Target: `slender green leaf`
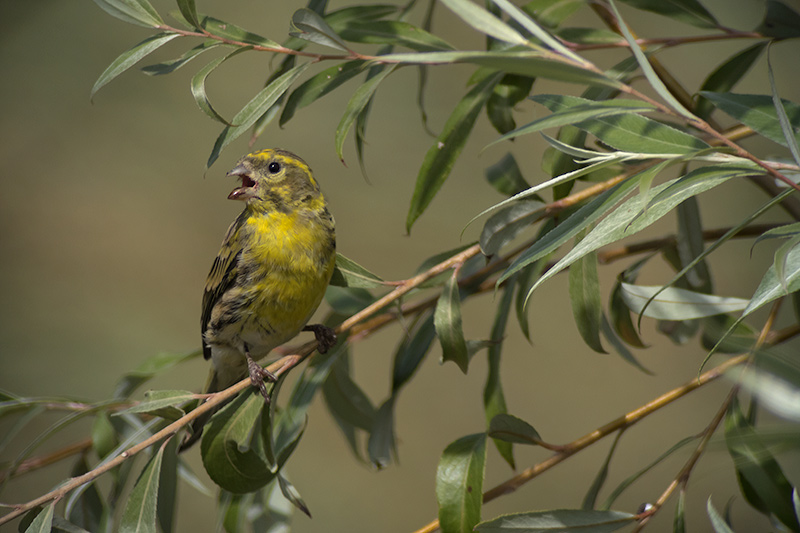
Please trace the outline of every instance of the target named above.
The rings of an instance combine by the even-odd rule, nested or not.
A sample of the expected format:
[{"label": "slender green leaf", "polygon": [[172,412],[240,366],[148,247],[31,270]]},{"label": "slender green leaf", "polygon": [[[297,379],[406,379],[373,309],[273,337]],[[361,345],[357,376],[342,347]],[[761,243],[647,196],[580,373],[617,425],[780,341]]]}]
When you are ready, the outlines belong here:
[{"label": "slender green leaf", "polygon": [[120,524],[119,532],[124,533],[156,533],[156,515],[160,476],[164,447],[161,445],[142,471],[125,505]]},{"label": "slender green leaf", "polygon": [[523,200],[499,211],[490,217],[484,226],[480,236],[481,252],[487,256],[493,256],[522,232],[529,228],[544,215],[545,203],[535,200]]},{"label": "slender green leaf", "polygon": [[159,527],[162,533],[172,533],[174,527],[178,485],[178,452],[179,440],[173,437],[166,445],[164,449],[159,480],[159,484],[157,508],[157,515]]},{"label": "slender green leaf", "polygon": [[391,462],[393,456],[396,456],[396,442],[394,430],[394,405],[396,397],[393,393],[381,406],[378,410],[370,434],[367,447],[370,460],[375,467],[379,469],[387,467]]},{"label": "slender green leaf", "polygon": [[162,75],[171,73],[183,66],[196,57],[207,50],[224,45],[222,42],[209,39],[190,49],[178,58],[171,60],[155,64],[145,66],[141,68],[142,72],[149,75]]},{"label": "slender green leaf", "polygon": [[[74,500],[70,500],[67,505],[65,510],[65,514],[74,525],[89,531],[99,531],[103,528],[102,524],[104,519],[109,519],[108,510],[96,483],[89,483],[87,487]],[[73,477],[85,475],[90,469],[85,456],[81,456],[74,465],[70,474]]]},{"label": "slender green leaf", "polygon": [[777,0],[767,0],[767,7],[764,18],[759,26],[754,30],[765,36],[777,39],[785,39],[794,38],[800,36],[800,15],[784,3]]},{"label": "slender green leaf", "polygon": [[789,149],[796,163],[800,166],[800,149],[798,146],[798,141],[796,137],[795,127],[791,124],[785,108],[778,93],[770,58],[769,49],[767,55],[768,77],[770,84],[772,96],[772,101],[776,111],[782,133]]},{"label": "slender green leaf", "polygon": [[177,0],[178,7],[182,16],[190,23],[196,28],[200,26],[199,18],[195,4],[195,0]]},{"label": "slender green leaf", "polygon": [[757,397],[760,404],[782,418],[796,422],[800,422],[800,365],[794,353],[778,347],[760,350],[757,354],[757,364],[749,367],[737,377],[744,387]]},{"label": "slender green leaf", "polygon": [[433,315],[428,314],[420,317],[415,323],[406,337],[403,337],[394,356],[392,382],[392,391],[395,395],[411,378],[428,352],[436,334],[435,329]]},{"label": "slender green leaf", "polygon": [[511,153],[507,153],[503,158],[493,165],[486,168],[485,173],[487,181],[499,192],[507,196],[511,196],[519,193],[531,187],[523,177],[514,157]]},{"label": "slender green leaf", "polygon": [[527,512],[504,515],[480,524],[474,530],[479,533],[506,533],[511,531],[530,533],[581,532],[592,533],[609,533],[627,526],[636,520],[636,515],[615,511],[607,511],[562,509],[558,510]]},{"label": "slender green leaf", "polygon": [[[575,123],[573,125],[596,136],[605,143],[619,150],[633,152],[655,154],[685,154],[709,148],[708,144],[696,137],[651,119],[635,114],[615,114],[607,116],[602,115]],[[571,108],[578,107],[579,112],[591,113],[593,108],[602,113],[608,105],[615,112],[617,104],[592,102],[583,98],[564,95],[545,95],[532,96],[533,100],[547,107],[558,117]],[[631,101],[634,108],[646,107],[645,103],[637,106],[636,101]],[[625,100],[615,100],[612,102],[622,102]]]},{"label": "slender green leaf", "polygon": [[377,299],[366,289],[354,287],[342,287],[331,285],[326,289],[326,300],[335,312],[344,317],[348,317],[362,310],[374,302]]},{"label": "slender green leaf", "polygon": [[373,425],[377,411],[368,397],[352,378],[347,358],[341,357],[334,365],[323,386],[323,393],[329,409],[341,419],[356,427],[369,431]]},{"label": "slender green leaf", "polygon": [[463,334],[461,320],[460,299],[457,274],[455,270],[444,287],[438,300],[434,315],[434,323],[436,332],[442,347],[442,361],[454,361],[463,372],[467,373],[469,361],[466,344]]},{"label": "slender green leaf", "polygon": [[617,434],[600,468],[584,498],[581,508],[585,510],[591,510],[595,508],[597,497],[607,478],[610,463],[619,442],[624,432],[620,430]]},{"label": "slender green leaf", "polygon": [[113,399],[123,399],[128,398],[133,391],[144,383],[156,376],[168,370],[178,364],[199,356],[203,353],[199,349],[192,352],[181,354],[161,353],[151,357],[142,362],[136,369],[126,374],[120,379],[115,388]]},{"label": "slender green leaf", "polygon": [[381,60],[392,63],[415,64],[440,64],[463,63],[475,64],[507,73],[536,78],[542,78],[579,84],[608,86],[617,89],[622,83],[601,73],[579,67],[569,63],[553,59],[551,55],[547,55],[537,52],[519,52],[515,51],[499,52],[465,51],[455,52],[425,52],[409,54],[388,54],[380,56]]},{"label": "slender green leaf", "polygon": [[[650,225],[668,213],[687,198],[702,193],[727,181],[732,178],[746,176],[753,173],[750,167],[733,165],[709,165],[690,172],[684,176],[664,183],[653,189],[651,204],[646,214],[642,214],[640,198],[635,197],[627,201],[599,223],[588,235],[540,278],[532,290],[536,289],[540,284],[570,265],[576,260],[586,254],[608,244],[633,235]],[[608,191],[586,206],[588,208],[597,202],[610,203],[603,197],[617,188]],[[664,161],[644,172],[659,172],[669,161]],[[525,252],[515,263],[528,258],[529,254]],[[513,271],[514,263],[503,276]],[[583,228],[592,221],[583,221]],[[593,219],[596,213],[589,211]],[[560,231],[566,233],[573,228]],[[563,223],[557,229],[567,225]],[[632,182],[628,180],[623,184]]]},{"label": "slender green leaf", "polygon": [[[597,269],[597,258],[596,253],[589,253],[573,263],[569,270],[569,294],[573,315],[580,334],[586,344],[597,353],[607,353],[603,347],[600,338],[602,318],[602,307],[599,289],[599,281]],[[576,245],[584,236],[583,231],[576,236]]]},{"label": "slender green leaf", "polygon": [[783,259],[784,265],[784,274],[783,279],[779,278],[775,265],[771,265],[763,277],[748,305],[742,314],[742,318],[746,317],[756,310],[778,298],[787,294],[800,290],[800,247],[795,246],[788,251]]},{"label": "slender green leaf", "polygon": [[700,88],[700,95],[694,110],[696,115],[701,118],[707,118],[713,109],[713,104],[702,95],[703,91],[722,93],[729,91],[750,69],[759,57],[766,46],[766,42],[760,42],[735,54],[729,59],[714,70],[704,81]]},{"label": "slender green leaf", "polygon": [[[596,221],[625,198],[638,183],[637,174],[618,184],[598,196],[535,242],[529,249],[524,252],[516,259],[512,263],[501,276],[498,282],[502,282],[517,271],[539,259],[548,255],[578,233],[584,228]],[[537,286],[541,278],[533,286]]]},{"label": "slender green leaf", "polygon": [[99,89],[130,68],[143,58],[168,42],[180,36],[179,34],[173,33],[159,33],[147,38],[119,56],[109,65],[99,77],[92,88],[90,95],[90,101],[99,90]]},{"label": "slender green leaf", "polygon": [[453,46],[435,35],[403,21],[387,20],[380,21],[354,21],[347,24],[339,33],[344,40],[353,42],[375,44],[389,44],[395,46],[403,46],[418,51],[435,51],[454,50]]},{"label": "slender green leaf", "polygon": [[602,28],[596,28],[568,27],[557,30],[556,34],[563,40],[571,43],[582,44],[621,44],[625,40],[618,33]]},{"label": "slender green leaf", "polygon": [[[788,145],[782,130],[775,106],[771,97],[767,95],[760,95],[725,93],[716,93],[702,90],[701,95],[707,98],[718,108],[769,139],[784,146]],[[782,99],[783,106],[794,131],[795,140],[800,140],[800,105]]]},{"label": "slender green leaf", "polygon": [[334,349],[329,351],[325,354],[318,354],[297,381],[286,406],[275,426],[275,449],[279,455],[292,444],[296,442],[296,438],[305,426],[307,412],[314,397],[327,378],[333,365],[346,350],[347,342],[339,342]]},{"label": "slender green leaf", "polygon": [[117,18],[126,22],[146,27],[155,27],[163,23],[161,18],[152,6],[147,0],[94,0],[96,4],[109,14]]},{"label": "slender green leaf", "polygon": [[639,479],[667,458],[688,444],[697,440],[697,436],[690,436],[682,439],[642,469],[636,472],[624,480],[616,487],[600,507],[601,510],[608,510],[622,493]]},{"label": "slender green leaf", "polygon": [[502,78],[501,74],[496,74],[475,85],[458,103],[448,119],[442,131],[428,151],[419,172],[406,222],[406,229],[410,232],[412,226],[417,219],[426,209],[448,177],[470,134],[479,113],[491,93],[493,88]]},{"label": "slender green leaf", "polygon": [[[716,296],[672,287],[662,290],[663,286],[642,286],[622,283],[622,297],[630,309],[635,313],[649,317],[664,320],[685,320],[733,312],[741,310],[748,306],[749,300],[739,298]],[[651,299],[655,293],[659,293],[657,297]]]},{"label": "slender green leaf", "polygon": [[[500,364],[504,337],[514,293],[514,279],[504,286],[502,296],[498,304],[493,323],[490,337],[492,341],[488,348],[487,358],[489,367],[483,394],[484,412],[487,426],[491,427],[491,423],[496,416],[507,413],[507,408],[501,381]],[[492,439],[501,456],[509,465],[514,470],[515,463],[512,444],[498,439]]]},{"label": "slender green leaf", "polygon": [[279,43],[255,34],[229,22],[223,21],[209,16],[201,15],[200,26],[211,34],[217,36],[239,43],[243,43],[267,48],[282,49],[283,47]]},{"label": "slender green leaf", "polygon": [[155,391],[147,391],[143,401],[123,411],[118,412],[117,414],[128,413],[154,413],[165,408],[170,407],[196,399],[196,395],[190,391],[178,390],[159,390]]},{"label": "slender green leaf", "polygon": [[336,265],[331,280],[331,285],[342,287],[367,288],[374,288],[382,285],[383,280],[379,277],[353,261],[337,252],[336,261]]},{"label": "slender green leaf", "polygon": [[554,29],[560,26],[579,9],[586,4],[582,0],[531,0],[522,5],[523,10],[534,18],[540,24],[549,29]]},{"label": "slender green leaf", "polygon": [[492,418],[489,425],[488,435],[494,439],[502,440],[503,442],[531,445],[541,445],[542,439],[534,427],[523,420],[507,413],[499,413]]},{"label": "slender green leaf", "polygon": [[226,146],[246,131],[286,92],[293,83],[308,67],[309,63],[294,67],[268,85],[257,94],[233,117],[232,122],[235,126],[226,126],[218,137],[207,162],[207,168],[212,165]]},{"label": "slender green leaf", "polygon": [[436,479],[436,496],[439,508],[439,522],[443,533],[470,533],[479,521],[482,501],[482,491],[486,454],[486,433],[480,433],[463,437],[449,444],[444,451],[438,465]]},{"label": "slender green leaf", "polygon": [[749,503],[764,514],[772,514],[790,529],[796,531],[800,530],[800,525],[794,513],[794,508],[792,499],[793,489],[776,460],[756,435],[753,429],[744,418],[738,403],[734,401],[726,415],[725,424],[725,441],[734,463],[742,492]]},{"label": "slender green leaf", "polygon": [[282,474],[277,475],[279,486],[284,497],[296,507],[310,518],[311,518],[311,513],[298,491],[295,488]]},{"label": "slender green leaf", "polygon": [[726,522],[719,514],[716,510],[711,502],[711,497],[709,497],[707,504],[707,513],[708,515],[715,533],[735,533]]},{"label": "slender green leaf", "polygon": [[344,142],[351,127],[363,110],[367,107],[379,85],[387,76],[393,72],[396,67],[393,66],[382,71],[361,85],[353,94],[337,127],[335,135],[335,140],[336,152],[340,160],[344,162],[343,151]]},{"label": "slender green leaf", "polygon": [[324,70],[307,80],[296,88],[288,98],[285,105],[279,121],[280,126],[286,124],[294,115],[296,111],[310,104],[334,90],[363,71],[364,63],[360,61],[350,61]]},{"label": "slender green leaf", "polygon": [[[31,522],[29,526],[24,529],[25,533],[50,533],[52,525],[55,503],[52,503],[43,509],[38,508],[38,512]],[[35,508],[33,512],[37,511]]]},{"label": "slender green leaf", "polygon": [[492,0],[496,5],[527,31],[538,39],[548,47],[560,55],[580,64],[589,64],[581,57],[572,51],[554,37],[521,9],[507,0]]},{"label": "slender green leaf", "polygon": [[[546,117],[539,119],[506,134],[491,143],[487,147],[506,140],[515,138],[519,136],[540,131],[547,128],[580,123],[587,120],[616,115],[651,111],[655,108],[649,104],[635,100],[616,99],[600,102],[591,102],[569,106]],[[544,94],[531,97],[532,100],[542,103],[547,106],[547,102],[552,98],[557,101],[562,99],[563,95],[548,95]]]},{"label": "slender green leaf", "polygon": [[714,28],[718,27],[718,23],[710,12],[705,9],[701,3],[696,0],[620,0],[625,3],[634,7],[666,16],[676,20],[702,28]]},{"label": "slender green leaf", "polygon": [[507,42],[516,45],[525,45],[529,44],[527,40],[515,30],[504,22],[482,7],[468,0],[442,0],[442,3],[468,24],[478,31],[501,41]]},{"label": "slender green leaf", "polygon": [[635,358],[633,354],[616,334],[610,324],[604,313],[601,317],[601,332],[614,350],[619,355],[627,362],[631,364],[643,372],[652,375],[653,373],[645,367]]},{"label": "slender green leaf", "polygon": [[506,74],[494,88],[492,94],[489,98],[486,105],[487,115],[497,131],[504,134],[516,128],[516,123],[513,117],[514,107],[528,96],[534,82],[534,78],[512,74]]},{"label": "slender green leaf", "polygon": [[685,517],[686,501],[686,491],[684,487],[682,487],[679,492],[678,499],[675,510],[675,514],[673,520],[673,533],[686,533]]},{"label": "slender green leaf", "polygon": [[310,9],[304,8],[296,10],[292,17],[292,26],[295,31],[290,32],[291,36],[329,47],[344,51],[348,51],[348,47],[344,42],[320,15]]},{"label": "slender green leaf", "polygon": [[191,81],[191,91],[195,101],[199,108],[209,117],[227,126],[235,127],[236,126],[224,118],[215,110],[208,99],[205,88],[205,83],[208,76],[220,65],[232,57],[250,49],[248,48],[237,48],[237,49],[222,57],[213,60],[195,74]]},{"label": "slender green leaf", "polygon": [[700,211],[698,202],[696,197],[692,197],[679,204],[676,211],[678,219],[677,250],[681,269],[688,264],[693,264],[682,279],[686,281],[688,287],[699,292],[711,293],[713,289],[710,272],[705,260],[694,261],[697,257],[702,257],[705,246],[702,223],[700,219]]},{"label": "slender green leaf", "polygon": [[632,264],[618,276],[610,297],[609,308],[612,324],[616,333],[626,342],[630,345],[639,348],[644,348],[646,347],[639,336],[637,328],[633,324],[630,308],[626,304],[622,295],[622,282],[634,283],[641,268],[652,256],[649,256]]},{"label": "slender green leaf", "polygon": [[215,414],[205,429],[201,443],[201,453],[205,469],[213,481],[223,489],[236,493],[250,492],[259,489],[272,480],[273,474],[264,455],[264,443],[260,441],[261,433],[258,429],[265,404],[263,397],[254,388],[242,393],[233,401]]},{"label": "slender green leaf", "polygon": [[764,240],[775,238],[792,238],[800,234],[800,222],[796,222],[779,226],[766,231],[760,234],[756,239],[751,250],[752,255],[752,249],[759,243]]},{"label": "slender green leaf", "polygon": [[650,85],[663,100],[677,113],[690,120],[694,120],[697,118],[687,109],[680,102],[669,90],[650,64],[646,56],[640,47],[618,10],[614,0],[609,0],[609,3],[617,20],[618,26],[622,34],[628,42],[631,51],[639,64],[642,71]]}]

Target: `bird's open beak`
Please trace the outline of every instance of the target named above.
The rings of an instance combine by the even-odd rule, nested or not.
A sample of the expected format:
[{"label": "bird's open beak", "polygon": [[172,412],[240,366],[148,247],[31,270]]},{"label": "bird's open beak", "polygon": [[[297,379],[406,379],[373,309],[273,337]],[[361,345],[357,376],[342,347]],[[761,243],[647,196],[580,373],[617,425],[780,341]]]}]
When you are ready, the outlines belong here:
[{"label": "bird's open beak", "polygon": [[256,183],[252,178],[249,171],[244,166],[237,166],[226,175],[231,176],[235,176],[240,178],[242,182],[241,186],[236,188],[229,194],[228,199],[241,200],[246,200],[253,196]]}]

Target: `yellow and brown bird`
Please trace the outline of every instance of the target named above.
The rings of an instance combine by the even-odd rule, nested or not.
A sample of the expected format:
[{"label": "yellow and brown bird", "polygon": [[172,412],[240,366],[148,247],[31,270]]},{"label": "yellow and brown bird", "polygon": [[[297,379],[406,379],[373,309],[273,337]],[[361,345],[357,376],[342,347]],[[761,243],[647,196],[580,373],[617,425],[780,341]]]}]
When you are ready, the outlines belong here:
[{"label": "yellow and brown bird", "polygon": [[[313,331],[323,353],[336,341],[333,331],[322,325],[306,325],[320,303],[330,280],[335,264],[335,227],[324,198],[309,166],[293,153],[278,149],[268,149],[252,153],[242,158],[228,174],[241,179],[241,186],[234,189],[227,198],[246,202],[244,210],[230,226],[208,276],[203,297],[201,323],[204,357],[213,362],[205,392],[215,392],[225,389],[249,374],[253,384],[269,400],[264,380],[275,381],[275,376],[256,363],[276,347],[286,342],[303,330]],[[201,417],[193,427],[193,434],[188,437],[182,447],[186,448],[199,438],[204,421]]]}]

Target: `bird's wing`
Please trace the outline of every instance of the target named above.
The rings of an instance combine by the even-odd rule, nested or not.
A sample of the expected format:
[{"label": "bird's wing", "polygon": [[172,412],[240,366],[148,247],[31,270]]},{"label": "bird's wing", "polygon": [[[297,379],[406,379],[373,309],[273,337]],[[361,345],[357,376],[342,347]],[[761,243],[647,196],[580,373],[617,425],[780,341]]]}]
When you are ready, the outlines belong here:
[{"label": "bird's wing", "polygon": [[[203,336],[208,328],[214,306],[235,283],[237,278],[239,261],[242,251],[242,245],[239,231],[244,219],[241,215],[229,228],[219,252],[208,275],[202,300],[201,331]],[[204,359],[209,359],[211,355],[211,349],[203,340]]]}]

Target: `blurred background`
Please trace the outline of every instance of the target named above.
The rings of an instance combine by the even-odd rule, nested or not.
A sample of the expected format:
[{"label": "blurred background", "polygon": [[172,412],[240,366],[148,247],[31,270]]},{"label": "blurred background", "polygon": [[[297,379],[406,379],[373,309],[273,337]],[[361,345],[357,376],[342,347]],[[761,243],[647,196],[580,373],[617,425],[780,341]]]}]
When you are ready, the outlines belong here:
[{"label": "blurred background", "polygon": [[[248,149],[246,135],[236,141],[206,173],[203,167],[220,127],[196,108],[189,89],[190,78],[214,52],[169,76],[149,77],[134,68],[101,90],[90,104],[89,90],[109,63],[151,32],[112,18],[91,2],[0,1],[0,129],[3,182],[0,197],[0,388],[25,396],[66,396],[93,401],[110,397],[116,378],[158,352],[189,352],[199,347],[199,311],[204,281],[226,229],[242,207],[225,199],[235,182],[224,175]],[[426,257],[477,239],[481,224],[472,225],[460,239],[461,228],[478,212],[502,199],[485,181],[482,171],[511,149],[530,183],[545,179],[539,165],[544,142],[532,135],[479,153],[496,135],[482,115],[460,160],[435,201],[406,236],[405,218],[419,166],[433,139],[424,131],[416,104],[417,70],[404,68],[379,88],[368,126],[366,160],[369,183],[362,176],[350,138],[343,167],[334,151],[334,132],[356,81],[300,111],[283,130],[272,124],[255,147],[280,147],[299,153],[313,168],[337,221],[338,250],[388,280],[408,278]],[[486,374],[485,356],[477,356],[465,377],[454,364],[439,365],[436,346],[398,404],[399,463],[379,472],[356,461],[320,400],[311,408],[307,431],[287,470],[315,517],[294,516],[293,531],[412,531],[436,518],[434,476],[441,451],[456,438],[483,430],[482,390]],[[528,344],[511,318],[504,350],[503,382],[510,412],[532,423],[548,442],[569,442],[695,376],[705,353],[695,339],[685,348],[672,345],[646,320],[643,336],[652,347],[636,354],[655,375],[646,376],[616,356],[594,354],[580,341],[568,302],[566,276],[557,276],[532,296],[530,315],[533,344]],[[610,488],[683,437],[703,430],[730,386],[720,380],[628,430],[610,467]],[[579,506],[610,444],[608,439],[483,509],[485,520],[506,512]],[[709,530],[704,501],[709,493],[720,510],[733,497],[733,521],[739,531],[764,531],[770,526],[741,500],[725,447],[717,438],[689,483],[689,525],[695,531]],[[210,76],[207,87],[213,104],[230,118],[262,85],[271,68],[269,55],[250,53],[228,62]],[[710,262],[718,294],[749,298],[773,256],[769,245],[760,245],[750,257],[750,241],[728,245]],[[246,0],[223,2],[198,0],[198,9],[277,41],[286,39],[290,16],[301,3]],[[402,332],[397,325],[354,347],[355,378],[378,405],[388,396],[393,352]],[[667,50],[660,59],[691,91],[717,64],[750,43],[731,42]],[[438,131],[461,96],[472,67],[431,68],[425,103],[432,129]],[[730,183],[712,200],[700,198],[706,227],[726,227],[761,204],[766,197],[747,183]],[[688,451],[665,462],[619,499],[614,508],[631,512],[660,495],[687,457]],[[213,502],[187,485],[180,486],[177,532],[207,531],[216,519]],[[745,31],[757,26],[765,3],[754,0],[702,0],[724,25]],[[797,40],[774,45],[772,58],[781,95],[798,103]],[[69,474],[66,464],[33,474],[5,489],[0,502],[19,502],[40,495]],[[697,35],[698,30],[623,6],[623,14],[640,36]],[[463,307],[467,338],[488,338],[495,302],[490,294],[470,301]],[[208,370],[205,362],[197,358],[145,387],[200,390]],[[442,9],[432,30],[462,49],[482,48],[483,39]],[[763,59],[735,92],[770,93]],[[485,489],[514,474],[490,447]],[[168,44],[138,66],[176,57],[189,48],[181,39]],[[517,447],[517,464],[523,469],[547,457],[543,450]],[[643,273],[642,283],[661,283],[672,277],[657,261]],[[536,91],[579,94],[579,87],[537,81]],[[600,267],[604,298],[623,264]],[[520,104],[519,125],[545,113],[530,101]],[[780,146],[757,141],[746,145],[760,155],[785,155]],[[798,457],[780,457],[791,482],[800,482]],[[64,431],[62,445],[86,437],[89,423]],[[590,54],[604,67],[622,59],[625,51]],[[668,218],[644,237],[675,232],[675,220]],[[667,529],[672,519],[671,507],[658,516],[653,530]],[[196,450],[188,460],[209,486]],[[594,25],[594,17],[584,8],[576,25]],[[162,15],[176,8],[171,1],[153,2]],[[765,220],[787,220],[780,211]]]}]

